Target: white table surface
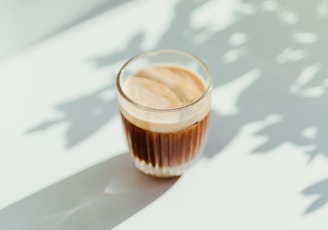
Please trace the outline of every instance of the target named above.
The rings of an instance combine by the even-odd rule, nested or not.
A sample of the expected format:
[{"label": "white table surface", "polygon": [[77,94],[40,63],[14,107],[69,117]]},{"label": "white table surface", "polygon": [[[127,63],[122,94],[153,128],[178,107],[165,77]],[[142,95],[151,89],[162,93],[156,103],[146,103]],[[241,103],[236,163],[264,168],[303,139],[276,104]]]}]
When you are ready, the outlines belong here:
[{"label": "white table surface", "polygon": [[[0,229],[71,229],[227,229],[231,230],[242,229],[328,229],[328,223],[328,70],[328,1],[302,1],[180,0],[154,1],[146,0],[117,3],[95,16],[0,61],[0,209]],[[210,66],[214,79],[212,113],[208,140],[204,155],[198,164],[178,179],[160,180],[145,176],[134,168],[129,158],[117,106],[114,84],[116,72],[125,60],[139,52],[159,48],[183,49],[200,57]]]}]

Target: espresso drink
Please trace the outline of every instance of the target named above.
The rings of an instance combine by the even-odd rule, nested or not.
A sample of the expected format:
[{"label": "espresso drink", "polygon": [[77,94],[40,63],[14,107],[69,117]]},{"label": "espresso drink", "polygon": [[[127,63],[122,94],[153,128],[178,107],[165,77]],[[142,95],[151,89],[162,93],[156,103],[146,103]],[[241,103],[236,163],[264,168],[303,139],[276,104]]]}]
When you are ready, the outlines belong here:
[{"label": "espresso drink", "polygon": [[[159,176],[166,176],[179,175],[182,170],[187,167],[196,159],[200,152],[203,145],[206,133],[209,116],[209,101],[199,102],[206,91],[206,87],[201,77],[197,74],[182,66],[168,65],[157,65],[144,68],[128,77],[123,86],[124,93],[134,103],[145,107],[142,111],[121,104],[121,114],[130,150],[138,168],[147,173]],[[201,103],[192,110],[183,111],[183,108],[194,103]],[[160,112],[162,115],[160,119],[155,115]],[[151,108],[148,112],[147,108]]]}]

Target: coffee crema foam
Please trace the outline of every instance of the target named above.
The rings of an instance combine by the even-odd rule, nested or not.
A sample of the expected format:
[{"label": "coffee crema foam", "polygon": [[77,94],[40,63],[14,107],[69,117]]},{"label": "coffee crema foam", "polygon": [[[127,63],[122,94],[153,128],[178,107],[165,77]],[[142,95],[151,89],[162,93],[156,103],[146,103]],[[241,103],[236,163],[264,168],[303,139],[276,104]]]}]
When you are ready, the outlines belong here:
[{"label": "coffee crema foam", "polygon": [[[149,108],[158,109],[172,109],[182,107],[194,102],[202,96],[206,90],[206,87],[201,77],[194,72],[184,67],[173,65],[157,65],[144,68],[130,76],[128,78],[123,86],[123,90],[127,96],[136,103]],[[189,126],[205,117],[209,111],[209,102],[203,102],[187,114],[183,114],[176,112],[167,112],[167,114],[158,119],[158,115],[129,106],[121,105],[121,113],[131,122],[138,126],[148,130],[168,132],[177,130]]]},{"label": "coffee crema foam", "polygon": [[137,103],[151,108],[160,109],[167,109],[180,107],[191,103],[199,98],[205,92],[205,86],[200,77],[194,73],[187,69],[179,66],[154,66],[145,68],[132,75],[126,82],[124,86],[124,90],[127,96]]}]

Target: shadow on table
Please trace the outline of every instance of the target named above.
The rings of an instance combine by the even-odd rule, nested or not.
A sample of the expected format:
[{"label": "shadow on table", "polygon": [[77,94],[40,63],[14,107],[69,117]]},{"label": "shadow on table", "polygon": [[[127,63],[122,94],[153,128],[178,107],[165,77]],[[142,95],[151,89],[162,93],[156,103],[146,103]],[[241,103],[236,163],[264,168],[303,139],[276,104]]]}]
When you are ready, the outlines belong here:
[{"label": "shadow on table", "polygon": [[308,214],[313,212],[326,205],[327,205],[328,201],[328,178],[311,185],[302,191],[302,194],[308,196],[316,196],[317,198],[304,212],[304,214]]},{"label": "shadow on table", "polygon": [[118,107],[116,102],[116,98],[111,98],[109,99],[102,96],[111,90],[111,86],[104,86],[94,92],[66,102],[56,105],[55,109],[63,114],[63,115],[51,120],[44,120],[27,130],[26,133],[29,134],[45,131],[50,128],[61,123],[68,123],[68,128],[66,134],[66,147],[71,148],[90,137],[108,122],[118,111]]},{"label": "shadow on table", "polygon": [[[212,4],[221,1],[191,1],[181,0],[174,5],[175,15],[170,23],[170,27],[159,37],[155,48],[170,48],[186,50],[204,59],[211,70],[214,77],[214,84],[213,89],[219,91],[227,87],[237,87],[244,84],[243,88],[234,92],[237,96],[234,102],[225,102],[224,96],[214,100],[220,102],[212,114],[210,126],[210,138],[206,156],[212,157],[220,153],[223,148],[233,140],[243,126],[254,122],[261,121],[272,115],[279,115],[280,120],[258,131],[255,135],[266,137],[267,141],[259,146],[253,153],[264,154],[287,142],[302,146],[314,145],[312,149],[307,152],[310,162],[319,155],[328,156],[328,147],[325,143],[328,123],[324,117],[322,111],[327,101],[328,89],[325,85],[326,71],[324,67],[327,61],[323,42],[328,35],[325,29],[325,23],[313,13],[309,14],[303,10],[312,7],[316,7],[316,2],[312,4],[304,3],[300,5],[287,7],[281,1],[244,1],[230,5],[213,5],[223,11],[225,15],[220,24],[214,25],[208,23],[219,20],[218,15],[212,13]],[[117,112],[116,99],[104,100],[100,95],[115,89],[112,83],[91,93],[55,106],[62,115],[58,119],[41,121],[27,130],[29,134],[46,130],[63,122],[68,122],[66,136],[68,148],[76,146],[91,136],[110,121]],[[133,33],[124,47],[109,51],[90,58],[88,62],[94,65],[95,69],[111,67],[123,62],[138,53],[144,51],[142,45],[149,35],[146,29],[141,28],[139,32]],[[221,106],[229,103],[236,108],[238,112],[222,114]],[[203,24],[192,26],[193,19],[198,16],[203,15]],[[249,81],[253,72],[259,73],[248,85],[243,82]],[[224,135],[216,135],[219,130]],[[273,41],[274,36],[278,38]]]},{"label": "shadow on table", "polygon": [[[181,0],[172,6],[175,13],[168,27],[161,35],[153,48],[169,48],[186,50],[205,60],[211,70],[214,77],[213,91],[233,93],[234,101],[225,101],[230,95],[215,98],[209,129],[209,140],[205,150],[205,157],[211,159],[222,153],[224,148],[231,143],[244,126],[273,118],[274,121],[251,135],[263,137],[264,141],[251,152],[259,156],[274,152],[273,150],[287,142],[300,147],[312,147],[303,153],[310,164],[319,156],[328,157],[328,146],[326,141],[328,122],[325,116],[328,95],[327,70],[327,34],[326,23],[327,17],[320,10],[320,1],[311,1],[294,4],[274,0],[262,1],[194,1]],[[114,104],[114,99],[105,102],[99,101],[99,95],[97,91],[92,94],[56,106],[64,116],[56,120],[42,122],[33,126],[28,132],[43,131],[63,121],[70,123],[66,135],[69,147],[79,144],[88,138],[113,117],[114,113],[106,110]],[[106,51],[89,59],[96,69],[109,68],[144,50],[143,45],[149,35],[149,30],[142,28],[131,35],[127,44],[120,48]],[[91,111],[99,105],[104,112],[102,117]],[[325,194],[324,186],[316,186],[316,192]],[[155,18],[150,18],[148,26],[157,26]],[[75,110],[83,109],[86,115],[81,118]],[[235,107],[235,111],[223,111],[223,106]],[[113,90],[115,85],[108,85],[106,90]],[[308,207],[312,212],[320,207],[313,205],[318,208]],[[81,133],[78,129],[86,127]],[[145,11],[143,17],[149,17]]]},{"label": "shadow on table", "polygon": [[85,230],[110,229],[119,224],[143,208],[163,194],[176,182],[177,178],[171,179],[160,179],[147,176],[135,169],[127,153],[125,153],[107,160],[72,176],[26,198],[4,209],[0,213],[0,223],[1,229],[14,230],[14,229],[35,230],[65,229],[70,230],[74,229]]}]

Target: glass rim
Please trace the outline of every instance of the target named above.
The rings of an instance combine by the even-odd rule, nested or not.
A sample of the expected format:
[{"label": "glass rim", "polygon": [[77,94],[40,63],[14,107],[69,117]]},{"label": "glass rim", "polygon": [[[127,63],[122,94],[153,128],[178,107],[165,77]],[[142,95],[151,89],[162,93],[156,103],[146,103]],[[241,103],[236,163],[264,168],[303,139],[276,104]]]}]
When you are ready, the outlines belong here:
[{"label": "glass rim", "polygon": [[[191,107],[204,99],[210,92],[212,88],[212,81],[213,81],[211,73],[208,67],[203,60],[192,54],[188,52],[180,50],[174,49],[158,49],[142,52],[132,57],[126,61],[120,69],[117,75],[116,80],[116,87],[119,93],[124,99],[135,107],[142,110],[153,112],[174,112],[182,110]],[[130,63],[139,58],[145,56],[155,53],[173,53],[189,57],[200,64],[200,65],[207,74],[207,83],[206,88],[203,94],[196,100],[188,104],[182,106],[171,108],[155,108],[143,105],[138,103],[134,101],[126,95],[121,86],[120,82],[121,76],[125,69]]]}]

